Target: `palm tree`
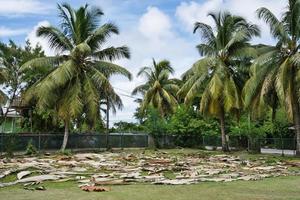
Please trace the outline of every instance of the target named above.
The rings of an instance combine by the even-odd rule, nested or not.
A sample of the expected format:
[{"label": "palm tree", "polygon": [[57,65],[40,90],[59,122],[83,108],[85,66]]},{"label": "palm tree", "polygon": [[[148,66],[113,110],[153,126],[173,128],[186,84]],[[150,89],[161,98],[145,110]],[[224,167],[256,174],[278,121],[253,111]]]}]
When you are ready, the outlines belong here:
[{"label": "palm tree", "polygon": [[109,113],[111,109],[114,115],[115,114],[116,114],[117,109],[121,109],[123,108],[123,104],[120,96],[115,92],[114,88],[110,87],[106,87],[105,89],[101,91],[102,96],[104,97],[100,102],[100,106],[103,105],[105,105],[105,109],[100,107],[100,110],[104,112],[106,116],[106,149],[108,150],[110,149],[109,138],[109,117]]},{"label": "palm tree", "polygon": [[289,0],[287,8],[280,21],[271,11],[264,7],[257,10],[258,17],[266,22],[270,27],[271,34],[277,41],[276,46],[264,46],[264,51],[254,62],[251,68],[251,77],[245,86],[244,92],[245,94],[245,105],[249,108],[260,105],[260,107],[266,104],[272,106],[272,99],[270,99],[270,94],[272,94],[274,100],[278,99],[285,107],[289,117],[294,123],[297,139],[297,149],[296,154],[300,157],[300,127],[299,88],[300,73],[299,69],[300,63],[300,55],[299,51],[300,43],[299,41],[300,37],[300,0]]},{"label": "palm tree", "polygon": [[68,4],[58,5],[59,15],[61,20],[60,27],[39,27],[37,31],[37,35],[48,39],[51,48],[61,53],[57,56],[42,58],[37,58],[30,61],[23,65],[23,69],[38,67],[51,63],[52,68],[51,72],[46,76],[34,84],[26,91],[25,95],[26,99],[36,98],[37,102],[37,107],[42,110],[49,108],[56,110],[59,117],[63,120],[65,128],[63,144],[61,150],[66,148],[71,121],[83,113],[89,124],[93,124],[100,119],[100,91],[108,87],[112,87],[106,75],[102,71],[107,71],[111,74],[119,74],[131,79],[131,74],[124,68],[118,65],[111,63],[111,61],[121,58],[130,58],[129,48],[125,46],[104,48],[104,44],[111,35],[120,33],[118,29],[114,24],[107,23],[100,26],[100,20],[103,13],[101,9],[94,7],[90,8],[88,4],[78,9],[74,9]]},{"label": "palm tree", "polygon": [[178,80],[174,79],[170,79],[170,75],[173,74],[174,70],[171,66],[169,61],[163,60],[157,63],[153,58],[153,67],[145,67],[141,68],[137,75],[138,76],[145,76],[147,80],[145,84],[140,85],[133,90],[132,95],[141,94],[143,95],[143,99],[140,105],[140,111],[143,112],[150,106],[152,106],[158,110],[162,116],[173,112],[177,105],[176,94],[179,88],[178,85]]},{"label": "palm tree", "polygon": [[238,112],[242,107],[241,92],[243,81],[241,74],[243,69],[248,63],[250,57],[255,55],[255,49],[248,43],[253,36],[258,36],[260,32],[257,26],[249,23],[242,17],[232,15],[227,12],[221,12],[219,13],[209,13],[209,15],[214,21],[216,27],[216,31],[209,25],[199,22],[195,22],[194,33],[199,30],[202,36],[203,42],[196,47],[203,57],[198,61],[184,74],[185,82],[178,93],[179,96],[185,96],[185,104],[190,104],[193,100],[201,95],[200,110],[204,115],[211,115],[219,118],[222,138],[222,149],[227,152],[229,149],[225,131],[225,112]]}]

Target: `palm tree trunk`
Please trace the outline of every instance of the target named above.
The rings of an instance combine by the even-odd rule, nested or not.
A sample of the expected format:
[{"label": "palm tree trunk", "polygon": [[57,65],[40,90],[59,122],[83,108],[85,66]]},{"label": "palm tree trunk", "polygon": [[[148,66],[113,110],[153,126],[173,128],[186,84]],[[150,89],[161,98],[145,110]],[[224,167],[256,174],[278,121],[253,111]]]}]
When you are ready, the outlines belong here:
[{"label": "palm tree trunk", "polygon": [[67,148],[66,147],[68,141],[69,131],[69,123],[66,119],[65,121],[65,125],[64,123],[65,127],[64,135],[63,142],[63,143],[61,147],[61,151],[63,151]]},{"label": "palm tree trunk", "polygon": [[292,95],[291,101],[293,118],[295,130],[296,136],[296,155],[300,157],[300,111],[298,101],[294,92]]},{"label": "palm tree trunk", "polygon": [[220,125],[221,133],[222,145],[222,149],[224,152],[229,151],[228,141],[227,141],[225,129],[225,117],[224,108],[221,108],[220,117]]},{"label": "palm tree trunk", "polygon": [[110,149],[109,140],[109,108],[110,110],[109,105],[109,100],[107,96],[107,102],[106,117],[106,149],[108,150]]}]

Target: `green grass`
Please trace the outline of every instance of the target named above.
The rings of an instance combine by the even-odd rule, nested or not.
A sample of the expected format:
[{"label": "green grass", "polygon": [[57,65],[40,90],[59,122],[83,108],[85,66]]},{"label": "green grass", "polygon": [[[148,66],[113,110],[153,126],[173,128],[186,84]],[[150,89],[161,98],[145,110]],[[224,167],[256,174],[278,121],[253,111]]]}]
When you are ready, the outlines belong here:
[{"label": "green grass", "polygon": [[[256,200],[293,200],[300,199],[300,176],[284,177],[271,178],[258,181],[241,181],[226,183],[219,183],[207,182],[194,185],[187,185],[173,186],[161,185],[139,184],[119,186],[112,186],[110,192],[99,193],[95,192],[90,193],[82,191],[78,187],[76,182],[67,182],[61,183],[47,182],[41,185],[46,187],[47,191],[32,191],[24,190],[22,185],[18,185],[5,188],[0,188],[0,200],[4,199],[15,200],[42,200],[40,199],[55,200],[59,199],[68,200],[195,200],[227,200],[231,199]],[[221,152],[203,151],[195,149],[172,149],[168,150],[158,150],[160,151],[146,150],[142,151],[146,155],[152,155],[155,153],[163,156],[165,154],[180,156],[191,155],[204,157],[214,154],[224,154]],[[239,156],[243,160],[251,160],[262,159],[270,165],[279,161],[294,160],[299,160],[299,158],[274,156],[273,155],[249,154],[246,152],[232,152],[229,154]],[[1,182],[8,182],[16,179],[16,174],[12,174],[1,180]],[[173,171],[166,171],[162,174],[170,179],[176,178]],[[120,151],[122,152],[137,154],[142,152],[139,150],[132,149]],[[300,169],[296,167],[290,167],[290,170],[299,171]],[[146,171],[141,175],[148,175]]]},{"label": "green grass", "polygon": [[176,176],[173,171],[164,171],[163,174],[164,177],[170,179],[175,179],[176,177]]},{"label": "green grass", "polygon": [[231,199],[256,200],[293,200],[300,199],[300,177],[279,177],[277,178],[272,178],[259,181],[242,181],[226,183],[202,183],[194,185],[173,186],[157,185],[149,185],[141,184],[135,185],[115,186],[111,187],[111,191],[102,193],[92,192],[90,193],[81,191],[74,182],[56,183],[45,183],[46,191],[28,191],[23,189],[21,185],[0,189],[0,195],[1,199],[18,200],[39,200],[43,199],[52,200],[62,199],[67,200],[144,200],[192,200],[197,199],[206,200],[227,200]]}]

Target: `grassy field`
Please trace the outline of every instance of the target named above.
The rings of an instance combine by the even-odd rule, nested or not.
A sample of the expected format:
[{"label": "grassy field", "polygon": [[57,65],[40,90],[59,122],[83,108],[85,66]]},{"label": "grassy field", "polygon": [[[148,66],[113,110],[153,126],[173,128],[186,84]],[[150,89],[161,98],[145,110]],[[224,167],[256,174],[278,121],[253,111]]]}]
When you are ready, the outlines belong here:
[{"label": "grassy field", "polygon": [[81,191],[77,186],[76,183],[71,182],[59,183],[45,183],[44,186],[48,189],[45,191],[28,191],[23,189],[21,185],[0,189],[0,199],[7,200],[55,200],[59,199],[64,200],[194,200],[198,199],[209,200],[227,200],[231,199],[256,200],[256,199],[263,200],[293,200],[300,199],[300,177],[279,177],[277,178],[272,178],[259,181],[242,181],[227,183],[203,183],[195,185],[176,186],[154,185],[140,185],[116,186],[112,187],[110,192],[97,193],[95,192],[90,193]]},{"label": "grassy field", "polygon": [[[293,200],[300,199],[300,176],[294,176],[292,177],[284,177],[270,178],[258,181],[241,181],[222,183],[205,182],[193,185],[184,185],[176,186],[162,185],[140,184],[117,186],[112,186],[111,191],[100,193],[94,192],[88,193],[81,190],[76,182],[65,182],[61,183],[47,182],[41,185],[45,186],[46,191],[32,191],[24,190],[22,185],[17,185],[5,188],[0,188],[0,200],[73,200],[195,200],[199,199],[204,200],[225,200],[229,199],[256,200]],[[230,155],[237,155],[244,159],[261,159],[271,163],[283,160],[298,160],[298,158],[273,156],[271,155],[255,155],[244,152],[234,152]],[[171,150],[162,150],[169,154],[182,155],[198,153],[213,154],[219,154],[222,152],[205,152],[193,149],[175,149]],[[1,180],[7,182],[15,180],[15,175],[11,175]],[[146,150],[144,154],[152,154],[154,151]],[[129,152],[134,154],[141,150],[130,150]],[[294,169],[299,171],[299,168]]]}]

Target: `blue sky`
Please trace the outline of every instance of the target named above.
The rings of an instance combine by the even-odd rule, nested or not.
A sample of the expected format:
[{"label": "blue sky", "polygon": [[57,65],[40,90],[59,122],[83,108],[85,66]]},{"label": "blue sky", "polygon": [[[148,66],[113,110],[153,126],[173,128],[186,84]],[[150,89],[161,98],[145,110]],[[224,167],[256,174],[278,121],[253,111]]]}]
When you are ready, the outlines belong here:
[{"label": "blue sky", "polygon": [[[5,43],[10,39],[16,41],[19,45],[23,45],[28,38],[33,44],[40,43],[48,55],[55,53],[48,48],[47,41],[36,37],[35,32],[36,28],[41,25],[56,25],[60,22],[57,16],[56,3],[69,2],[74,8],[87,3],[92,6],[98,6],[102,8],[105,14],[103,18],[103,23],[108,22],[113,22],[119,26],[121,31],[120,35],[112,37],[107,46],[129,45],[133,57],[129,60],[121,60],[116,63],[127,67],[135,76],[140,67],[151,64],[151,59],[168,59],[176,70],[175,77],[178,77],[200,58],[194,46],[201,42],[200,36],[196,34],[192,34],[193,22],[199,21],[211,24],[211,20],[206,16],[209,11],[228,10],[235,14],[241,15],[245,17],[250,21],[259,25],[262,30],[262,34],[261,38],[255,38],[252,43],[266,43],[270,44],[274,43],[273,39],[270,37],[268,27],[262,22],[255,17],[255,10],[263,6],[267,7],[279,17],[286,4],[286,0],[196,0],[192,1],[186,0],[105,0],[74,0],[64,1],[42,0],[0,0],[0,40]],[[123,111],[119,111],[112,119],[112,123],[120,120],[127,121],[134,121],[132,115],[136,106],[132,98],[125,96],[130,94],[133,88],[143,82],[143,78],[135,78],[131,82],[119,77],[113,77],[112,82],[117,91],[122,97],[124,103],[124,107]]]}]

